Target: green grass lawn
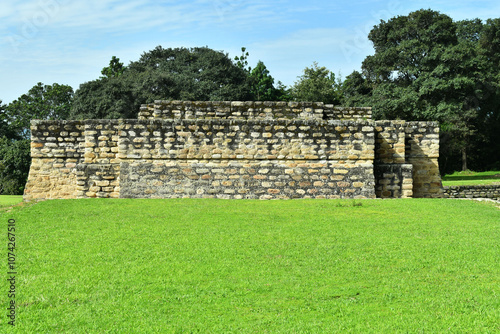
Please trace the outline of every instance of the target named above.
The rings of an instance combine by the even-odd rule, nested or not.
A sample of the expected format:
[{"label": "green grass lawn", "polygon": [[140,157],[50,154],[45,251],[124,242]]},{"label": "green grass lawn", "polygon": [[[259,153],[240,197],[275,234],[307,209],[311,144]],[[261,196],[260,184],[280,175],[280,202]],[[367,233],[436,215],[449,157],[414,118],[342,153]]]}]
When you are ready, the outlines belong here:
[{"label": "green grass lawn", "polygon": [[3,278],[7,276],[7,219],[16,219],[16,326],[13,331],[7,324],[8,282],[4,278],[0,284],[1,319],[0,332],[37,333],[494,333],[500,332],[500,209],[491,204],[472,201],[438,199],[382,200],[304,200],[268,201],[176,199],[172,200],[53,200],[15,208],[10,212],[0,213],[4,228]]},{"label": "green grass lawn", "polygon": [[12,206],[22,202],[22,195],[16,196],[18,195],[0,195],[0,208],[2,208]]},{"label": "green grass lawn", "polygon": [[476,172],[468,171],[463,172],[456,172],[452,174],[446,175],[442,178],[443,186],[449,186],[472,185],[500,184],[500,171]]}]

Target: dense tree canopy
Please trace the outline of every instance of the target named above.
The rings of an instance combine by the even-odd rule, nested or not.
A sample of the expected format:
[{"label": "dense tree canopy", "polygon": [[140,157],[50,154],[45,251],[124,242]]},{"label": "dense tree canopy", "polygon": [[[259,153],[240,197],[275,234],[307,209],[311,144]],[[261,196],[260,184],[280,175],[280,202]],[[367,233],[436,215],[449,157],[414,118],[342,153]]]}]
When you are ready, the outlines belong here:
[{"label": "dense tree canopy", "polygon": [[106,77],[83,84],[76,92],[72,116],[76,118],[126,118],[135,117],[141,104],[148,103],[158,99],[197,100],[245,100],[250,98],[250,92],[246,72],[235,64],[224,52],[215,51],[206,47],[196,48],[170,48],[166,49],[159,46],[154,49],[145,53],[138,60],[130,63],[123,71],[121,75],[113,75],[118,71],[113,69],[119,61],[112,59],[109,68],[102,69]]},{"label": "dense tree canopy", "polygon": [[30,89],[27,94],[24,94],[19,98],[8,105],[5,109],[5,118],[11,130],[15,131],[18,136],[28,139],[30,135],[29,129],[31,119],[67,119],[71,108],[74,93],[72,87],[67,85],[62,85],[55,83],[52,85],[45,85],[40,82]]},{"label": "dense tree canopy", "polygon": [[16,133],[15,129],[11,126],[9,122],[9,118],[6,109],[6,105],[2,103],[2,100],[0,100],[0,138],[2,137],[6,137],[10,139],[15,139],[13,138],[19,139],[19,136],[16,135]]},{"label": "dense tree canopy", "polygon": [[341,94],[340,83],[336,81],[334,73],[330,72],[326,67],[320,67],[315,61],[312,67],[306,67],[303,74],[291,89],[293,98],[298,101],[302,101],[321,102],[333,104],[339,104],[341,99]]},{"label": "dense tree canopy", "polygon": [[39,83],[19,98],[6,106],[0,105],[0,194],[22,194],[29,171],[31,161],[30,154],[30,121],[33,119],[65,119],[68,117],[72,102],[73,96],[73,91],[72,87],[55,83],[52,85],[46,85]]},{"label": "dense tree canopy", "polygon": [[115,57],[117,56],[112,56],[112,58],[110,61],[109,66],[102,69],[101,73],[104,77],[108,78],[115,77],[122,75],[125,69],[124,64],[120,62],[119,58]]},{"label": "dense tree canopy", "polygon": [[446,169],[457,169],[456,161],[462,159],[461,169],[468,169],[467,161],[472,160],[475,168],[479,168],[478,162],[494,163],[496,158],[488,159],[487,155],[482,156],[479,147],[495,145],[491,141],[494,130],[498,131],[498,99],[499,66],[497,52],[499,41],[497,35],[499,23],[490,19],[485,25],[478,19],[454,22],[449,16],[430,10],[420,10],[405,16],[400,16],[382,22],[373,28],[368,37],[373,43],[375,54],[366,58],[362,64],[363,74],[356,72],[347,77],[343,87],[345,105],[361,104],[374,107],[374,117],[381,119],[430,120],[440,121],[442,132],[442,166]]},{"label": "dense tree canopy", "polygon": [[30,152],[30,140],[26,139],[18,140],[9,139],[5,136],[0,138],[0,195],[6,194],[19,195],[23,193],[24,188],[28,175],[31,161]]},{"label": "dense tree canopy", "polygon": [[250,82],[251,93],[256,100],[260,101],[265,100],[270,101],[275,99],[276,95],[274,85],[274,80],[270,74],[269,70],[266,67],[262,61],[259,61],[256,67],[251,71],[249,76]]}]

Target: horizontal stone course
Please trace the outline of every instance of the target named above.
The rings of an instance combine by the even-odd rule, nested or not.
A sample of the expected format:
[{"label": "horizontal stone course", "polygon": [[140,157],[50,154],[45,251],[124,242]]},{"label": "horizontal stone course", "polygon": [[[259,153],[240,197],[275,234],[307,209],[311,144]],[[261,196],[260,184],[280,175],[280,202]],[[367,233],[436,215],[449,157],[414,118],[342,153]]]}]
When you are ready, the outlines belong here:
[{"label": "horizontal stone course", "polygon": [[490,185],[474,185],[452,186],[443,186],[443,197],[448,198],[487,198],[491,199],[500,200],[500,184],[494,184]]},{"label": "horizontal stone course", "polygon": [[433,122],[371,121],[371,108],[344,108],[320,103],[298,102],[237,102],[156,101],[142,107],[138,120],[33,121],[31,151],[33,160],[25,193],[25,199],[52,198],[126,197],[201,197],[274,199],[297,198],[341,198],[406,197],[439,197],[442,193],[437,160],[439,149],[439,126]]},{"label": "horizontal stone course", "polygon": [[258,119],[265,120],[288,119],[371,119],[372,112],[371,108],[361,107],[354,108],[338,107],[320,102],[285,102],[263,101],[186,101],[159,100],[151,104],[142,106],[139,113],[139,119]]},{"label": "horizontal stone course", "polygon": [[[300,162],[272,161],[207,161],[203,162],[186,160],[185,161],[141,162],[130,163],[122,162],[120,169],[120,185],[123,197],[131,198],[196,197],[264,199],[320,198],[374,198],[374,180],[371,172],[373,167],[357,165],[347,166],[343,163],[331,161]],[[335,174],[335,170],[341,167],[348,168],[345,173]],[[159,177],[151,174],[152,169],[157,171]]]}]

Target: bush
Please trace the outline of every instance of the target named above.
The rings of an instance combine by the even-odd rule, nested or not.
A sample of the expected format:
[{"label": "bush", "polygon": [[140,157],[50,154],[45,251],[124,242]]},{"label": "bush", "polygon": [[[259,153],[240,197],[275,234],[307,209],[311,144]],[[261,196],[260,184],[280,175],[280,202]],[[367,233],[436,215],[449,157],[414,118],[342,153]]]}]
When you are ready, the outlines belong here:
[{"label": "bush", "polygon": [[22,195],[24,190],[28,175],[31,162],[30,151],[30,140],[11,140],[3,136],[0,140],[0,194],[5,195]]}]

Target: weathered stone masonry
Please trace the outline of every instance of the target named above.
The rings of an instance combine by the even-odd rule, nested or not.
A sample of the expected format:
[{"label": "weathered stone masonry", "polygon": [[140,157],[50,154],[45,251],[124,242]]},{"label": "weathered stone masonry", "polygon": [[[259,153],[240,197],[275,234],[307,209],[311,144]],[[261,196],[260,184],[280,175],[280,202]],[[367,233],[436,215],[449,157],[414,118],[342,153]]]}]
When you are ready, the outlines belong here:
[{"label": "weathered stone masonry", "polygon": [[443,187],[443,198],[486,198],[496,200],[500,200],[500,184],[489,184],[487,185],[473,185],[451,186],[447,186]]},{"label": "weathered stone masonry", "polygon": [[141,109],[137,120],[32,121],[32,163],[24,199],[79,198],[95,197],[148,198],[196,197],[268,199],[311,198],[360,198],[439,197],[442,193],[437,161],[439,149],[439,126],[431,122],[371,121],[371,108],[341,108],[321,103],[271,102],[213,102],[158,101]]}]

